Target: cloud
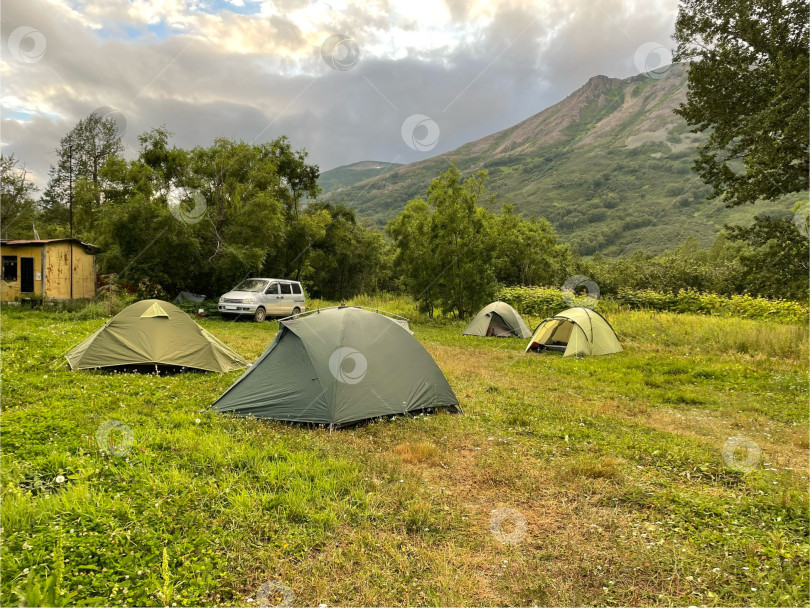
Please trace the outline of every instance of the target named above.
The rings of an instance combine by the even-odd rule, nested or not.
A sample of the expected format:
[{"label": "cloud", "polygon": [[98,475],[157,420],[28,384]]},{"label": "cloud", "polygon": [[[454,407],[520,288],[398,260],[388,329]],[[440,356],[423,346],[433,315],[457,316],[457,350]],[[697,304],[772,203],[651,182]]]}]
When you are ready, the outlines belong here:
[{"label": "cloud", "polygon": [[[638,46],[649,41],[669,45],[677,7],[676,0],[536,3],[514,1],[486,2],[471,0],[347,3],[336,0],[261,2],[151,0],[132,4],[124,0],[75,1],[70,5],[42,0],[4,5],[2,32],[3,152],[16,154],[43,187],[58,143],[76,122],[101,106],[113,107],[126,116],[125,142],[133,156],[139,133],[162,124],[175,134],[174,143],[181,146],[208,145],[218,136],[260,142],[285,134],[324,169],[361,160],[408,162],[438,154],[511,125],[561,99],[596,74],[625,77],[636,73],[633,57]],[[431,117],[441,130],[438,145],[427,153],[407,147],[400,134],[403,122],[414,113]],[[335,32],[352,37],[360,50],[356,66],[344,71],[331,69],[321,58],[320,45]],[[48,44],[39,62],[20,62],[8,51],[9,37],[21,25],[37,29]]]}]

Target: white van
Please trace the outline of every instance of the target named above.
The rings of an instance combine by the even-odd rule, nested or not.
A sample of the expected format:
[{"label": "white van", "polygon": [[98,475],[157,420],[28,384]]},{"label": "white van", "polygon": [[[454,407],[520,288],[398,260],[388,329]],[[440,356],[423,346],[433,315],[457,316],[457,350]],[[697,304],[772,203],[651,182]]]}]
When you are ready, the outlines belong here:
[{"label": "white van", "polygon": [[283,317],[300,314],[305,311],[305,296],[300,282],[279,279],[263,278],[250,278],[243,281],[232,290],[220,297],[218,309],[222,316],[231,316],[248,315],[252,316],[254,321],[261,322],[268,316]]}]

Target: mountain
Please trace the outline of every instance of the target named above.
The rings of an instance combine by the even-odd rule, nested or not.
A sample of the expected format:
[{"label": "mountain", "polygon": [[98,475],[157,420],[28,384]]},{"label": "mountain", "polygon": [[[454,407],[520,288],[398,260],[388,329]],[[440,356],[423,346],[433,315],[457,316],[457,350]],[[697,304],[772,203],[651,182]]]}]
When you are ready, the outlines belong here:
[{"label": "mountain", "polygon": [[341,202],[355,209],[358,215],[381,225],[396,215],[413,196],[424,195],[430,182],[453,161],[465,175],[484,168],[490,175],[488,190],[497,194],[497,204],[512,203],[523,215],[549,218],[563,240],[572,244],[582,255],[598,252],[617,256],[638,248],[654,253],[677,246],[692,235],[704,246],[709,246],[725,223],[748,223],[757,212],[789,218],[792,203],[805,197],[798,195],[775,202],[727,210],[721,201],[705,199],[711,190],[690,170],[697,148],[705,135],[688,133],[688,126],[672,111],[685,98],[687,86],[686,67],[674,64],[660,79],[639,75],[625,79],[596,76],[562,101],[505,130],[464,145],[454,151],[403,166],[331,192],[325,197],[332,202]]},{"label": "mountain", "polygon": [[353,185],[358,182],[370,179],[387,173],[402,166],[400,163],[391,163],[379,161],[362,161],[353,164],[342,166],[323,172],[318,179],[318,184],[322,189],[324,194]]}]

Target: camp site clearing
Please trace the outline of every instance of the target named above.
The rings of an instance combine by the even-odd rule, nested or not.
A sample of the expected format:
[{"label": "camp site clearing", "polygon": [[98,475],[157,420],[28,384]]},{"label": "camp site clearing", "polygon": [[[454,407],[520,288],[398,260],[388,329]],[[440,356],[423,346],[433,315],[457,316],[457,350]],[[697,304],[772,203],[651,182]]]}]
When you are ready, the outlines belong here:
[{"label": "camp site clearing", "polygon": [[[728,318],[619,310],[606,315],[624,350],[609,355],[577,357],[554,351],[525,352],[529,339],[462,336],[470,320],[426,319],[408,300],[361,302],[409,317],[410,329],[447,379],[464,413],[442,409],[382,418],[339,429],[238,416],[209,408],[244,372],[152,374],[70,369],[63,355],[101,328],[109,318],[83,318],[81,314],[5,308],[3,314],[2,605],[10,605],[482,605],[808,605],[808,413],[807,326]],[[252,364],[276,337],[278,323],[193,319]],[[103,434],[116,434],[117,448],[100,449]],[[533,332],[543,319],[524,315]]]}]

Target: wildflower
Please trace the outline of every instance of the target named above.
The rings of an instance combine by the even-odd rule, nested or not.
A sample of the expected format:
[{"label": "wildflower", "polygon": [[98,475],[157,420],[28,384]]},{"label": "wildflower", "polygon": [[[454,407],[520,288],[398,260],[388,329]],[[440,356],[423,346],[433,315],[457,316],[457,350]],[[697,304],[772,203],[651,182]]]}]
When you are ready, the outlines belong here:
[{"label": "wildflower", "polygon": [[201,420],[202,419],[197,418],[196,420],[195,418],[195,422],[196,424],[200,424]]},{"label": "wildflower", "polygon": [[65,481],[65,477],[62,475],[58,475],[55,479],[56,483],[62,483]]},{"label": "wildflower", "polygon": [[23,574],[28,574],[29,572],[29,568],[25,568],[23,571]]}]

